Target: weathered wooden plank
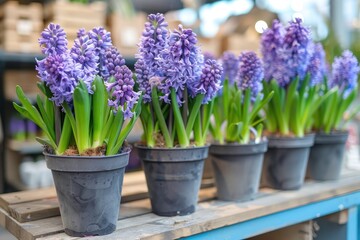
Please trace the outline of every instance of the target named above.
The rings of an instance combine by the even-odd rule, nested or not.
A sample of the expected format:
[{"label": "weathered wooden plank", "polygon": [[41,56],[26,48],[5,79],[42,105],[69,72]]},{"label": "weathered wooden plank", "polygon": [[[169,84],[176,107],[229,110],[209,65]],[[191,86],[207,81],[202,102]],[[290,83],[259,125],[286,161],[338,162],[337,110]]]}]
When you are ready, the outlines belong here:
[{"label": "weathered wooden plank", "polygon": [[58,199],[57,198],[53,198],[51,199],[47,199],[29,202],[18,204],[9,205],[8,208],[9,215],[16,219],[17,221],[22,222],[27,222],[46,218],[60,215]]},{"label": "weathered wooden plank", "polygon": [[9,193],[5,194],[1,194],[0,199],[0,207],[6,210],[8,210],[8,206],[12,204],[15,204],[27,202],[43,199],[56,197],[56,193],[55,188],[51,187],[49,188],[45,188],[20,192]]}]

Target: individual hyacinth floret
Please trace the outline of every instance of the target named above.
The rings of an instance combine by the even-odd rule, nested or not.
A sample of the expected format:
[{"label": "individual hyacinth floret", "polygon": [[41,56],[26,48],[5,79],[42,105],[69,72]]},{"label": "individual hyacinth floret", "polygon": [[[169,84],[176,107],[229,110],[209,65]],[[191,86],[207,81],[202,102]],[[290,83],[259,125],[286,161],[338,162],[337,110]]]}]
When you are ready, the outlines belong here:
[{"label": "individual hyacinth floret", "polygon": [[229,51],[225,51],[223,55],[221,59],[221,60],[223,67],[223,80],[226,79],[228,79],[230,85],[234,84],[236,78],[237,72],[239,65],[239,60],[237,56],[233,53]]},{"label": "individual hyacinth floret", "polygon": [[344,94],[346,97],[353,89],[357,87],[357,81],[360,68],[359,67],[358,61],[351,51],[345,50],[340,57],[336,57],[332,65],[332,69],[330,82],[330,86],[333,87],[337,86]]},{"label": "individual hyacinth floret", "polygon": [[310,76],[310,86],[314,86],[322,83],[327,70],[326,69],[326,65],[325,52],[321,44],[319,43],[315,43],[317,44],[313,44],[313,53],[310,59],[309,66],[308,64],[307,72]]},{"label": "individual hyacinth floret", "polygon": [[133,92],[134,82],[131,70],[125,65],[124,65],[116,69],[116,72],[114,76],[115,80],[113,83],[109,83],[107,89],[111,93],[112,99],[108,101],[109,106],[114,107],[114,112],[116,112],[119,107],[123,111],[125,120],[133,116],[132,109],[136,103],[139,97],[139,93]]},{"label": "individual hyacinth floret", "polygon": [[171,103],[169,97],[171,89],[173,88],[177,94],[177,101],[180,105],[183,101],[183,91],[186,87],[190,89],[190,92],[195,92],[197,89],[192,89],[194,86],[194,82],[197,81],[201,73],[203,62],[203,56],[200,52],[199,48],[196,46],[197,40],[196,34],[190,29],[185,29],[179,24],[179,28],[170,35],[168,46],[162,53],[159,61],[165,81],[158,87],[164,95],[160,98],[167,103]]},{"label": "individual hyacinth floret", "polygon": [[44,54],[49,55],[62,54],[66,52],[67,50],[67,43],[66,34],[62,28],[57,24],[52,23],[41,33],[41,37],[39,39],[39,43],[42,48],[43,55]]},{"label": "individual hyacinth floret", "polygon": [[237,77],[238,81],[238,88],[244,91],[250,88],[251,92],[251,100],[255,102],[255,100],[262,89],[262,81],[264,76],[264,72],[261,60],[257,56],[255,52],[250,51],[248,52],[244,52],[240,54],[239,61],[239,68]]},{"label": "individual hyacinth floret", "polygon": [[208,59],[205,63],[205,64],[202,70],[202,75],[201,73],[200,79],[196,85],[197,91],[198,89],[198,93],[203,94],[205,95],[202,103],[205,104],[212,100],[217,94],[217,93],[221,88],[221,78],[223,70],[222,66],[215,60]]}]

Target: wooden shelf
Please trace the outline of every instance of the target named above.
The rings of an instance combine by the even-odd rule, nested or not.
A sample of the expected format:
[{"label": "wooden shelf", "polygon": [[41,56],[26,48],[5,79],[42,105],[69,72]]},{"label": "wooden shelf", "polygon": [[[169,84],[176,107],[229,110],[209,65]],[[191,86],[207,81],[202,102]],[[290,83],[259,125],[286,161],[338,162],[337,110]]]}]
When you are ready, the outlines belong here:
[{"label": "wooden shelf", "polygon": [[[228,202],[216,200],[216,189],[212,187],[200,190],[198,207],[196,212],[187,216],[165,217],[158,216],[152,213],[149,199],[146,199],[146,184],[142,171],[131,175],[127,174],[125,176],[122,193],[122,203],[116,231],[110,235],[102,236],[101,239],[178,239],[224,239],[244,239],[273,231],[290,227],[286,232],[287,238],[279,238],[277,233],[275,238],[264,237],[258,239],[313,239],[309,237],[297,238],[304,229],[312,231],[312,225],[311,220],[315,219],[318,222],[324,220],[324,216],[337,212],[345,218],[338,222],[339,217],[335,218],[336,225],[330,228],[321,227],[319,234],[335,229],[344,235],[335,238],[327,237],[320,239],[358,239],[357,220],[357,209],[360,204],[360,181],[359,172],[352,172],[338,180],[322,182],[309,181],[298,191],[282,191],[266,188],[262,189],[257,199],[246,202]],[[16,236],[26,240],[38,239],[76,239],[63,234],[63,227],[59,213],[59,206],[54,188],[48,188],[0,195],[0,218],[4,220],[0,224]],[[345,231],[341,224],[347,224],[347,236]],[[301,223],[300,227],[291,228],[290,226]],[[330,222],[334,222],[333,216]]]}]

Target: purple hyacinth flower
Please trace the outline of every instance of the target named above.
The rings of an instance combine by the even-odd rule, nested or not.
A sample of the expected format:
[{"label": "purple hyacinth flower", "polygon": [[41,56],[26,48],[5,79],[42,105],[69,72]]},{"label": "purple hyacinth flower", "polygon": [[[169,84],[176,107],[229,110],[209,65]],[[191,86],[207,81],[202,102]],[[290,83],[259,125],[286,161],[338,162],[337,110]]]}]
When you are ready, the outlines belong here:
[{"label": "purple hyacinth flower", "polygon": [[125,65],[118,67],[114,76],[115,80],[116,81],[112,83],[108,83],[107,90],[112,94],[112,99],[108,101],[109,106],[113,107],[114,113],[120,108],[124,115],[124,119],[132,118],[133,114],[132,109],[138,100],[140,94],[133,90],[134,83],[131,70]]},{"label": "purple hyacinth flower", "polygon": [[87,33],[85,29],[84,28],[80,28],[77,32],[77,38],[80,38],[86,35],[87,35]]},{"label": "purple hyacinth flower", "polygon": [[229,51],[227,51],[223,53],[221,60],[223,68],[223,73],[222,80],[228,79],[230,85],[233,85],[235,81],[238,70],[239,64],[239,60],[237,56],[233,53]]},{"label": "purple hyacinth flower", "polygon": [[105,55],[107,50],[111,47],[112,47],[111,33],[107,31],[102,27],[96,27],[91,30],[88,33],[89,38],[92,40],[94,45],[96,54],[98,57],[98,71],[101,75],[105,75],[107,74],[107,70],[105,62]]},{"label": "purple hyacinth flower", "polygon": [[164,18],[163,14],[158,13],[156,14],[150,14],[148,17],[148,22],[145,23],[145,28],[142,35],[139,45],[139,52],[136,56],[137,60],[138,59],[142,58],[146,66],[148,66],[149,70],[151,76],[159,75],[159,68],[160,66],[158,60],[160,53],[164,50],[167,45],[168,32],[167,27],[168,25]]},{"label": "purple hyacinth flower", "polygon": [[263,58],[264,70],[264,78],[266,81],[270,81],[275,78],[280,86],[286,86],[290,80],[289,73],[285,71],[287,67],[286,68],[285,60],[282,53],[283,51],[282,47],[283,47],[285,31],[283,25],[278,21],[280,20],[275,19],[272,24],[272,27],[265,30],[261,37],[261,41],[260,50],[262,54]]},{"label": "purple hyacinth flower", "polygon": [[196,95],[199,94],[203,94],[205,95],[202,103],[205,104],[212,100],[217,94],[218,92],[221,88],[221,80],[223,69],[221,65],[215,60],[208,59],[205,63],[200,77],[198,82],[196,82],[195,87],[195,89],[197,89]]},{"label": "purple hyacinth flower", "polygon": [[79,74],[78,79],[82,79],[87,86],[89,93],[93,93],[92,88],[91,90],[92,83],[97,73],[98,60],[99,58],[95,51],[95,47],[93,42],[88,35],[85,35],[80,38],[75,39],[74,45],[70,51],[71,57],[75,62],[80,64],[82,70],[80,76]]},{"label": "purple hyacinth flower", "polygon": [[307,71],[310,75],[310,86],[314,86],[322,83],[327,70],[325,55],[325,52],[320,42],[319,43],[313,44],[313,53],[310,59],[309,65],[308,66]]},{"label": "purple hyacinth flower", "polygon": [[262,89],[262,81],[264,76],[264,72],[261,60],[258,57],[255,52],[250,51],[248,52],[244,52],[240,54],[239,61],[240,61],[238,75],[237,74],[238,82],[238,88],[244,91],[250,88],[251,92],[251,101],[255,101],[258,95]]},{"label": "purple hyacinth flower", "polygon": [[330,87],[338,86],[339,90],[343,92],[345,98],[349,93],[357,87],[358,74],[360,70],[359,66],[358,61],[351,51],[345,50],[340,57],[336,57],[332,65],[332,69],[330,83]]},{"label": "purple hyacinth flower", "polygon": [[[170,104],[170,92],[173,87],[177,95],[177,100],[178,104],[182,104],[183,100],[182,98],[185,87],[191,89],[194,87],[194,83],[200,78],[203,62],[203,56],[200,52],[199,48],[196,46],[197,40],[196,34],[190,29],[185,29],[179,24],[179,28],[170,35],[169,43],[169,47],[162,52],[161,57],[159,61],[165,80],[158,88],[162,91],[163,95],[161,99]],[[195,89],[190,91],[196,91]]]},{"label": "purple hyacinth flower", "polygon": [[135,64],[135,73],[138,85],[139,85],[139,89],[143,94],[143,99],[144,103],[152,102],[151,101],[151,89],[150,80],[149,71],[147,67],[144,63],[143,59],[138,59],[136,63]]},{"label": "purple hyacinth flower", "polygon": [[100,75],[103,77],[104,81],[108,81],[110,77],[115,75],[116,71],[116,68],[118,68],[125,64],[125,60],[124,59],[116,47],[112,46],[106,50],[104,57],[104,64],[103,71],[100,72]]},{"label": "purple hyacinth flower", "polygon": [[293,79],[298,76],[300,80],[303,80],[306,74],[307,69],[311,58],[313,49],[311,44],[312,44],[309,28],[303,26],[303,21],[299,18],[297,18],[293,21],[289,22],[289,26],[286,28],[286,32],[284,38],[284,53],[288,61],[286,65],[292,72],[290,76],[292,80]]},{"label": "purple hyacinth flower", "polygon": [[61,28],[59,24],[50,23],[46,29],[41,33],[41,37],[39,39],[39,43],[42,48],[42,53],[46,54],[47,55],[62,54],[66,52],[67,50],[67,44],[66,33],[65,33],[63,28]]},{"label": "purple hyacinth flower", "polygon": [[216,57],[214,56],[215,55],[209,52],[204,52],[203,54],[204,58],[204,62],[206,62],[208,60],[216,60]]},{"label": "purple hyacinth flower", "polygon": [[36,69],[38,73],[39,78],[48,86],[53,95],[51,99],[59,107],[64,101],[72,105],[72,95],[75,88],[79,82],[78,76],[82,73],[81,65],[73,60],[68,53],[59,55],[51,55],[42,60],[37,60],[37,64]]}]

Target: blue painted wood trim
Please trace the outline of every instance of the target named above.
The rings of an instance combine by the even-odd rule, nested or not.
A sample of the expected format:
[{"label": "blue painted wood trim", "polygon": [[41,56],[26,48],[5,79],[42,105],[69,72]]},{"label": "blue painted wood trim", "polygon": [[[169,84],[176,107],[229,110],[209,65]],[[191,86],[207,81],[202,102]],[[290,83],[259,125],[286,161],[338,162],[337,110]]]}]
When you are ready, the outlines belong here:
[{"label": "blue painted wood trim", "polygon": [[347,232],[347,240],[358,240],[360,236],[358,234],[358,207],[351,207],[350,209],[349,207],[348,213]]},{"label": "blue painted wood trim", "polygon": [[[203,239],[210,240],[237,240],[247,238],[278,229],[313,219],[349,208],[356,209],[356,205],[360,205],[360,191],[316,202],[279,212],[242,222],[216,229],[190,236],[182,239],[197,240]],[[348,221],[354,221],[354,210],[351,210],[351,219]],[[349,229],[354,232],[352,225]],[[350,239],[360,239],[356,235],[355,238]]]}]

